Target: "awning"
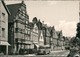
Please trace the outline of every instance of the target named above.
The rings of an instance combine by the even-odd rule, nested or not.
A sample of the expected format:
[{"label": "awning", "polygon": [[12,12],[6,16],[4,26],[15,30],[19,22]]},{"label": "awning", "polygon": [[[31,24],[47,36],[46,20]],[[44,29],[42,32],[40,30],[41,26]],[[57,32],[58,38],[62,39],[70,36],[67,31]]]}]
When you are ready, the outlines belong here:
[{"label": "awning", "polygon": [[4,41],[0,41],[0,45],[6,45],[10,46],[10,44],[8,42]]},{"label": "awning", "polygon": [[38,44],[34,44],[38,47],[40,46]]},{"label": "awning", "polygon": [[50,47],[50,45],[44,45],[44,47]]},{"label": "awning", "polygon": [[33,43],[29,41],[24,41],[26,42],[22,42],[27,45],[29,45]]}]

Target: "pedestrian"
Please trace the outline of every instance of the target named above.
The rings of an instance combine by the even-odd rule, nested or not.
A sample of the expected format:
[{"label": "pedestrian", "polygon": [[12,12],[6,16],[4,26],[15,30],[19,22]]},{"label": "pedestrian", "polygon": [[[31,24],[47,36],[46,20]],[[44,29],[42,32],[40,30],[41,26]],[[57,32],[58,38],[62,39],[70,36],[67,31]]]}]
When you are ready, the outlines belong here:
[{"label": "pedestrian", "polygon": [[2,52],[0,52],[0,57],[4,57],[4,53]]}]

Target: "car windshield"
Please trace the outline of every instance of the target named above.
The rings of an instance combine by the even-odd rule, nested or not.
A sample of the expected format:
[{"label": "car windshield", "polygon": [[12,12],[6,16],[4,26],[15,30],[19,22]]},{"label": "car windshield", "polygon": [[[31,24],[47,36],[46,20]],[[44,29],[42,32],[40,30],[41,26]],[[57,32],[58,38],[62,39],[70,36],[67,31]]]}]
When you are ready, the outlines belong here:
[{"label": "car windshield", "polygon": [[40,46],[39,49],[44,49],[45,47]]},{"label": "car windshield", "polygon": [[46,47],[40,46],[39,49],[49,49],[51,47]]}]

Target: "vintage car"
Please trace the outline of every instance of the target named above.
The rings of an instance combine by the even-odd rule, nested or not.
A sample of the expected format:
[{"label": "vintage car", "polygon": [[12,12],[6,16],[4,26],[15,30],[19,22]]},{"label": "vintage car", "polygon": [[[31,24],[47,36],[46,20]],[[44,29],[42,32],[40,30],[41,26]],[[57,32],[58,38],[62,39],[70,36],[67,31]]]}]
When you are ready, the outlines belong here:
[{"label": "vintage car", "polygon": [[37,49],[37,54],[49,54],[51,51],[50,47],[46,46],[40,46],[38,50]]}]

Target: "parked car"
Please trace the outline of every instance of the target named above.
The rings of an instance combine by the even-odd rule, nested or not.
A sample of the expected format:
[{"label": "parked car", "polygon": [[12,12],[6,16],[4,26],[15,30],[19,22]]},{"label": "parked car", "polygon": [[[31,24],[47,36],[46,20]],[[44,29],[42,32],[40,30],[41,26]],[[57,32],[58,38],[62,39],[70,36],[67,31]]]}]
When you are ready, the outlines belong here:
[{"label": "parked car", "polygon": [[49,54],[51,51],[50,47],[40,46],[37,52],[37,54]]}]

